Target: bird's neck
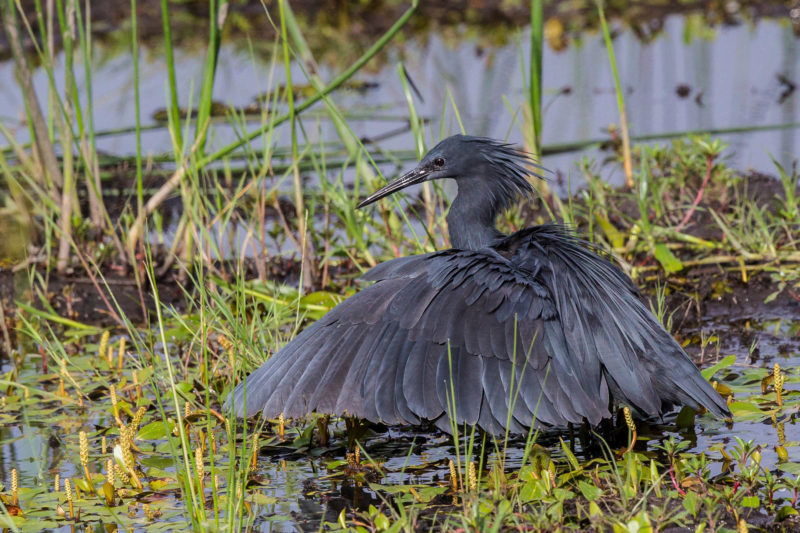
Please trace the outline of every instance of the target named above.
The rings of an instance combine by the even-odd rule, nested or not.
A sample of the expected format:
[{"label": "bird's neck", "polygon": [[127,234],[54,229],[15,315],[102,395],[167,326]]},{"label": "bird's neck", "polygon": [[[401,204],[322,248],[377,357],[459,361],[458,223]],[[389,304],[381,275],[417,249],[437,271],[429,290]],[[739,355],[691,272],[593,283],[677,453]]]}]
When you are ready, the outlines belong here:
[{"label": "bird's neck", "polygon": [[490,191],[479,187],[465,187],[460,190],[451,204],[447,217],[448,229],[451,243],[454,248],[461,249],[477,250],[489,246],[504,236],[495,226],[495,220],[498,210],[495,199]]}]

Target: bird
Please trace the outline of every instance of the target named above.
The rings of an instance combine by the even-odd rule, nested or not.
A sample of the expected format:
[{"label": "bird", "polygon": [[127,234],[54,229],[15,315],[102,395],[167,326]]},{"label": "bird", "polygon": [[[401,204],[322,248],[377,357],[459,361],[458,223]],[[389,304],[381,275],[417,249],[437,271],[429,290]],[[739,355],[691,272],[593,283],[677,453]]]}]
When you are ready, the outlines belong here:
[{"label": "bird", "polygon": [[517,433],[588,423],[594,427],[613,416],[614,404],[627,406],[639,416],[661,416],[677,404],[705,409],[724,419],[731,416],[725,401],[641,300],[633,281],[616,265],[567,226],[554,223],[532,226],[507,235],[496,228],[495,218],[514,203],[535,193],[531,182],[541,171],[530,154],[508,143],[484,137],[457,135],[442,140],[422,158],[416,167],[360,202],[359,209],[417,183],[449,178],[458,186],[446,218],[452,248],[388,260],[370,269],[362,278],[370,284],[336,306],[276,352],[234,389],[225,405],[237,416],[300,417],[313,413],[353,416],[390,425],[416,425],[430,422],[448,434],[459,427],[475,426],[491,434]]}]

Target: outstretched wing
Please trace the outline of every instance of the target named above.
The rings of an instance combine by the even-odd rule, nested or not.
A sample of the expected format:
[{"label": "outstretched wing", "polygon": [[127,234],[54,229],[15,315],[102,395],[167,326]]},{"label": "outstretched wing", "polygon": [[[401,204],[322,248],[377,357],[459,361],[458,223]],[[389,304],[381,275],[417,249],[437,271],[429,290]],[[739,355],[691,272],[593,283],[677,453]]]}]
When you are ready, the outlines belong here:
[{"label": "outstretched wing", "polygon": [[434,420],[440,428],[450,431],[450,421],[479,425],[489,432],[523,432],[533,425],[560,426],[585,420],[594,425],[608,415],[609,394],[645,413],[656,414],[669,403],[703,404],[720,414],[725,405],[679,347],[637,299],[631,282],[615,266],[585,249],[562,229],[546,226],[514,234],[495,249],[446,251],[391,260],[372,269],[364,278],[376,282],[337,306],[280,350],[236,388],[231,398],[236,415],[263,413],[267,416],[301,416],[313,411],[336,414],[344,413],[393,424]]},{"label": "outstretched wing", "polygon": [[[596,366],[587,362],[599,361],[604,378],[616,399],[648,415],[657,415],[672,405],[704,406],[720,417],[730,417],[730,413],[723,399],[703,377],[689,357],[638,298],[638,294],[630,279],[616,266],[592,252],[587,244],[579,241],[563,226],[547,225],[527,229],[507,239],[519,243],[511,260],[521,269],[535,269],[545,264],[541,271],[542,282],[550,291],[570,350],[584,372],[596,370]],[[599,377],[592,375],[587,377],[591,382]]]},{"label": "outstretched wing", "polygon": [[[588,380],[572,355],[548,291],[533,276],[516,268],[511,262],[492,251],[449,251],[397,259],[376,266],[365,278],[377,282],[346,300],[287,344],[236,388],[231,398],[236,415],[254,414],[261,410],[268,416],[301,416],[313,411],[340,414],[345,413],[392,424],[434,420],[447,431],[451,420],[479,425],[488,431],[499,432],[508,426],[512,431],[522,432],[535,423],[551,426],[581,421],[584,417],[594,424],[608,414],[608,388],[602,379]],[[599,362],[594,362],[592,375],[599,375]]]}]

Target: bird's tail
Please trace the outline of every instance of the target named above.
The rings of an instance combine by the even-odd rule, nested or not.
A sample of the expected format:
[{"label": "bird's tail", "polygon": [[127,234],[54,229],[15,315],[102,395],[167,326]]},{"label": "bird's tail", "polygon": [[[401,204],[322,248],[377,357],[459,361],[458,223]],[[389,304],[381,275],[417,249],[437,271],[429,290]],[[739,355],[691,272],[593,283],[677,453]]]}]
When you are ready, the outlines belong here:
[{"label": "bird's tail", "polygon": [[702,406],[712,413],[722,418],[730,418],[731,414],[725,400],[701,374],[686,354],[681,351],[680,355],[667,359],[672,365],[662,367],[659,372],[655,374],[655,385],[662,399],[674,404],[685,405],[695,408]]}]

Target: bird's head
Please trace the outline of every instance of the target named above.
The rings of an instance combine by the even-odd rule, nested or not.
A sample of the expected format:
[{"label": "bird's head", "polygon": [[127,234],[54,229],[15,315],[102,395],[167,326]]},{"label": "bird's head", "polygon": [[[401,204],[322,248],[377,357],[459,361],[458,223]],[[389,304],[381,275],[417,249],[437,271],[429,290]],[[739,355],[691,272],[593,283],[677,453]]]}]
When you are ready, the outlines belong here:
[{"label": "bird's head", "polygon": [[491,196],[499,208],[504,208],[520,196],[528,196],[535,191],[528,180],[529,176],[542,177],[536,172],[543,168],[536,164],[528,153],[521,151],[506,143],[487,138],[461,135],[455,135],[443,140],[428,152],[415,168],[379,190],[361,202],[357,208],[366,206],[393,193],[412,185],[437,179],[450,178],[457,180],[460,192],[462,187],[473,188]]}]

